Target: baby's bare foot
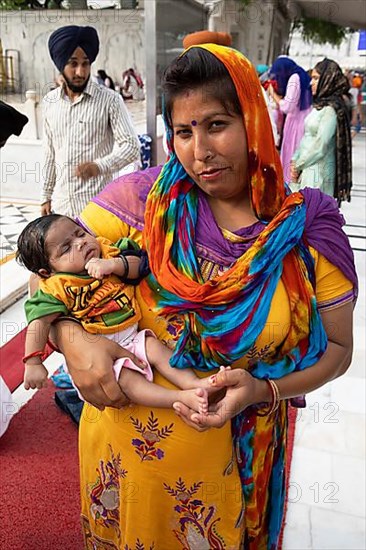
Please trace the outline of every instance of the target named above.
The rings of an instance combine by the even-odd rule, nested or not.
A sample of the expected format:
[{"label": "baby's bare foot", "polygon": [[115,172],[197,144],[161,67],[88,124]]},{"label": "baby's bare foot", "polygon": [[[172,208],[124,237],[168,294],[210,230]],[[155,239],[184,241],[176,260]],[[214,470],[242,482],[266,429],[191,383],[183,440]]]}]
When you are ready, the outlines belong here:
[{"label": "baby's bare foot", "polygon": [[208,393],[206,388],[200,387],[195,389],[183,390],[180,393],[179,400],[193,410],[201,414],[208,414]]},{"label": "baby's bare foot", "polygon": [[218,388],[212,383],[212,379],[216,376],[214,375],[211,376],[207,376],[202,378],[200,378],[193,382],[192,387],[193,385],[195,389],[200,388],[202,388],[207,391],[209,396],[218,391]]}]

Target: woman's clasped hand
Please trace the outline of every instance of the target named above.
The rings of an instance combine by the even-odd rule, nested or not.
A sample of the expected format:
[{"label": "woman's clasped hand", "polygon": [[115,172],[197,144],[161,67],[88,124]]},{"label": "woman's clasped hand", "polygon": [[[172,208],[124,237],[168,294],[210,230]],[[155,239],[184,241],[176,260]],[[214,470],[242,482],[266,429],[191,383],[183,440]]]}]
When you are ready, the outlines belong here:
[{"label": "woman's clasped hand", "polygon": [[251,405],[259,402],[256,396],[261,393],[258,387],[262,382],[252,376],[243,369],[237,369],[233,370],[229,367],[221,367],[219,372],[211,377],[210,381],[213,388],[223,390],[213,394],[213,400],[209,406],[208,414],[199,414],[181,403],[175,403],[173,406],[177,414],[187,423],[198,430],[204,430],[212,427],[216,428],[220,428],[227,422]]}]

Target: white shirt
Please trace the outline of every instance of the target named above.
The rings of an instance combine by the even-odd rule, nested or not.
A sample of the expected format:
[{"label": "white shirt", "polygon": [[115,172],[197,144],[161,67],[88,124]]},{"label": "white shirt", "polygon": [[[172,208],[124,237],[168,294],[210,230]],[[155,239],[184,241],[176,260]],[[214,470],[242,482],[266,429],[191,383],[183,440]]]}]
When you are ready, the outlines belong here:
[{"label": "white shirt", "polygon": [[[129,114],[120,95],[114,91],[95,83],[90,79],[83,93],[72,103],[61,87],[51,91],[43,99],[44,139],[45,156],[43,174],[44,180],[41,199],[41,204],[52,199],[52,208],[55,212],[73,217],[78,215],[90,199],[102,190],[108,182],[113,179],[113,173],[132,163],[136,163],[136,168],[140,167],[140,145]],[[85,162],[96,162],[101,172],[97,177],[84,180],[75,176],[75,170],[78,165]]]}]

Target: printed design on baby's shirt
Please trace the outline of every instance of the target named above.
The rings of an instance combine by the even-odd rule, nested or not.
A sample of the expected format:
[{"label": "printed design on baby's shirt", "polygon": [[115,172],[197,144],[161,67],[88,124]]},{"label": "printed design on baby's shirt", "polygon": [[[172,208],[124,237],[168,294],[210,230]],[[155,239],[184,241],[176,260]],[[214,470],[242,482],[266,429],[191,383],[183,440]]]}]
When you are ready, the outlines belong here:
[{"label": "printed design on baby's shirt", "polygon": [[65,291],[68,297],[71,301],[70,312],[78,317],[82,315],[85,325],[102,324],[107,327],[116,326],[133,317],[137,314],[131,298],[131,291],[122,286],[120,282],[116,280],[109,279],[104,281],[96,280],[92,281],[84,285],[69,285],[65,287]]}]

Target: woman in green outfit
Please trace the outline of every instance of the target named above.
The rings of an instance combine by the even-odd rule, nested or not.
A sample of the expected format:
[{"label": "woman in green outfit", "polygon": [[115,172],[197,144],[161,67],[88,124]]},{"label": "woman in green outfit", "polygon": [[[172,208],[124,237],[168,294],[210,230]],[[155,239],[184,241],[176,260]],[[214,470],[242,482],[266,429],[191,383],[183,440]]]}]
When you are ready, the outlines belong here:
[{"label": "woman in green outfit", "polygon": [[352,184],[352,169],[351,146],[349,113],[346,102],[348,98],[349,83],[338,64],[331,60],[325,59],[316,65],[312,72],[312,78],[311,85],[314,98],[313,103],[313,109],[305,121],[305,133],[292,159],[291,168],[291,187],[294,192],[305,187],[318,188],[325,193],[338,199],[339,202],[343,200],[350,200],[350,192]]}]

